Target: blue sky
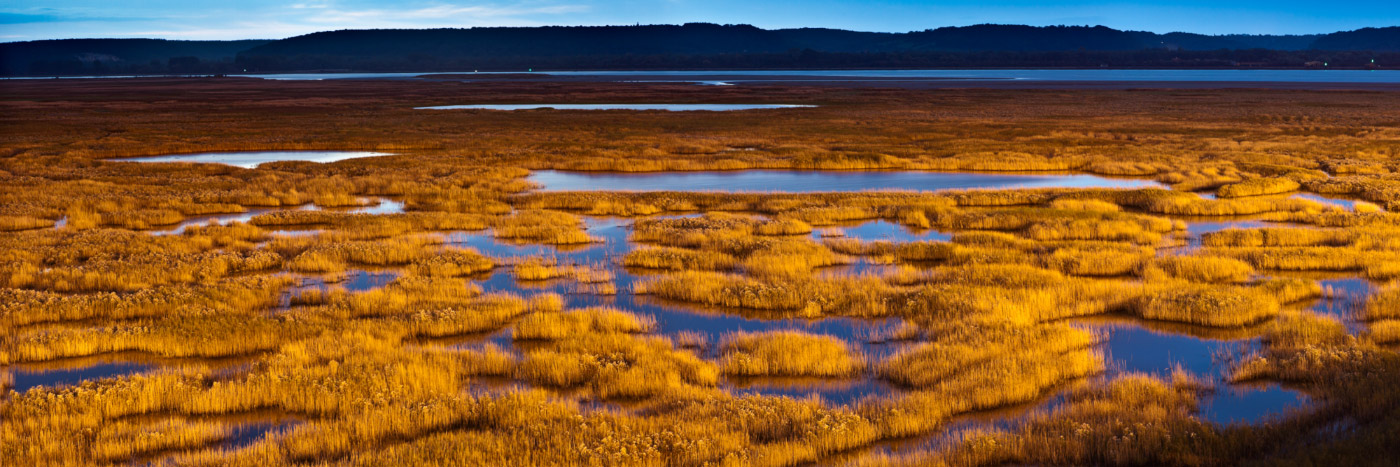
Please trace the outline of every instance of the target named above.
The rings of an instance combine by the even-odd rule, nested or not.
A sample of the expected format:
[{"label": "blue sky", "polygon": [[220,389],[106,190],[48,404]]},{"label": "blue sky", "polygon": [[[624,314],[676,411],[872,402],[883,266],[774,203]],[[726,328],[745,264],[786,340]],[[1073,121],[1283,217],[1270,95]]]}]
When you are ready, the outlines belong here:
[{"label": "blue sky", "polygon": [[384,1],[362,0],[140,0],[6,0],[0,7],[0,41],[90,37],[152,37],[178,39],[281,38],[323,30],[344,29],[554,25],[671,24],[688,22],[745,23],[767,28],[818,27],[897,32],[984,23],[1048,25],[1103,25],[1117,28],[1163,32],[1286,34],[1322,33],[1371,26],[1400,26],[1400,1],[1180,0],[1171,2],[978,0],[649,0],[436,0]]}]

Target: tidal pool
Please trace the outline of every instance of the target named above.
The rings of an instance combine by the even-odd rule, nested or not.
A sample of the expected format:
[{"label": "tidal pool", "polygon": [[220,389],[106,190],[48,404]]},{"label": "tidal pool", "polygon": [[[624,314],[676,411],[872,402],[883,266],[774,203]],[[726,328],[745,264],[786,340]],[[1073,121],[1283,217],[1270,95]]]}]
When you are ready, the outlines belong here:
[{"label": "tidal pool", "polygon": [[557,110],[630,110],[647,111],[651,110],[674,111],[728,111],[797,108],[806,108],[817,107],[812,105],[776,104],[479,104],[477,105],[457,105],[418,107],[415,109],[424,110],[459,110],[468,109],[509,111],[518,110],[552,109]]},{"label": "tidal pool", "polygon": [[[342,208],[324,208],[309,204],[290,207],[268,208],[253,208],[241,213],[229,213],[191,216],[176,224],[167,226],[163,226],[146,231],[154,235],[182,234],[185,230],[192,226],[213,224],[226,225],[235,222],[247,222],[256,216],[281,211],[309,210],[307,211],[322,210],[350,213],[354,214],[358,213],[379,215],[400,213],[404,212],[404,203],[386,198],[372,198],[366,200],[368,204],[360,207]],[[263,228],[296,236],[304,230],[283,229],[273,226]]]},{"label": "tidal pool", "polygon": [[724,379],[723,387],[737,394],[757,394],[767,396],[783,396],[801,399],[811,397],[818,397],[828,404],[841,405],[849,405],[867,397],[888,394],[894,390],[890,384],[880,379],[869,377],[850,378],[770,377],[731,377]]},{"label": "tidal pool", "polygon": [[950,241],[953,234],[934,230],[916,230],[881,219],[861,223],[845,224],[815,228],[811,235],[815,239],[820,240],[828,238],[847,238],[865,241],[890,241],[905,242],[928,241]]},{"label": "tidal pool", "polygon": [[1357,313],[1364,307],[1370,296],[1378,290],[1377,285],[1362,277],[1342,277],[1322,279],[1318,281],[1326,293],[1310,310],[1317,313],[1336,317],[1346,324],[1349,330],[1354,333],[1364,327],[1358,320]]},{"label": "tidal pool", "polygon": [[[495,238],[490,230],[446,234],[447,245],[474,248],[487,255],[508,260],[529,257],[553,258],[561,264],[590,265],[608,270],[618,293],[607,295],[591,293],[572,280],[518,281],[508,265],[472,278],[486,292],[504,292],[530,296],[548,291],[564,296],[568,310],[602,305],[652,317],[657,322],[653,334],[673,337],[685,333],[705,342],[693,350],[708,360],[720,359],[723,338],[730,333],[794,330],[840,338],[871,361],[880,361],[912,345],[902,341],[877,343],[871,338],[905,324],[899,319],[874,320],[836,317],[806,320],[769,312],[732,309],[677,302],[631,293],[637,283],[664,272],[624,268],[619,260],[638,245],[628,240],[633,219],[583,216],[586,231],[599,241],[583,245],[561,246],[517,244]],[[1131,372],[1168,376],[1179,367],[1213,384],[1216,390],[1202,395],[1199,415],[1204,419],[1223,424],[1257,421],[1308,406],[1308,395],[1276,384],[1238,385],[1224,381],[1231,364],[1241,355],[1258,348],[1259,327],[1234,330],[1214,330],[1129,319],[1080,319],[1076,323],[1100,334],[1109,372],[1089,380],[1103,382]],[[730,392],[820,398],[830,404],[850,404],[871,395],[892,396],[902,390],[868,372],[851,378],[726,378],[720,385]],[[934,231],[913,231],[888,221],[878,220],[841,225],[843,235],[864,240],[919,241],[946,241],[951,233]],[[477,348],[488,343],[517,352],[527,342],[513,342],[508,329],[472,337],[457,344],[458,349]],[[817,276],[889,272],[890,265],[869,264],[858,258],[852,265],[818,269]],[[1194,235],[1228,226],[1249,227],[1262,225],[1246,219],[1197,224]],[[1023,419],[1029,408],[1009,412],[991,425],[1000,426],[1007,420]],[[809,236],[815,242],[832,233],[823,227]],[[1058,402],[1034,404],[1039,409],[1053,409]],[[989,426],[981,417],[974,425]],[[1052,401],[1064,401],[1062,396],[1053,396]]]},{"label": "tidal pool", "polygon": [[1291,196],[1292,198],[1309,200],[1318,202],[1329,206],[1341,208],[1346,210],[1355,211],[1357,204],[1363,201],[1332,196],[1328,196],[1312,193],[1298,193]]},{"label": "tidal pool", "polygon": [[326,163],[349,159],[393,155],[389,153],[356,151],[263,151],[259,152],[236,152],[181,154],[146,157],[106,159],[111,162],[132,162],[155,163],[181,162],[200,163],[214,163],[252,169],[262,163],[286,161],[304,161]]},{"label": "tidal pool", "polygon": [[69,367],[55,367],[43,365],[16,365],[11,368],[15,391],[22,393],[32,388],[40,386],[55,387],[74,385],[85,381],[140,373],[153,369],[155,365],[137,362],[113,360],[100,361]]},{"label": "tidal pool", "polygon": [[[1259,346],[1258,339],[1248,330],[1227,331],[1221,336],[1201,337],[1187,333],[1189,327],[1178,325],[1182,332],[1167,332],[1150,329],[1132,320],[1105,320],[1093,319],[1085,321],[1089,327],[1105,336],[1102,348],[1108,361],[1107,378],[1129,373],[1144,373],[1167,377],[1176,369],[1184,370],[1214,385],[1214,390],[1199,396],[1199,417],[1219,424],[1252,423],[1305,407],[1309,400],[1307,394],[1272,383],[1233,384],[1226,381],[1231,366],[1239,356]],[[1202,328],[1202,332],[1220,332]]]},{"label": "tidal pool", "polygon": [[[631,221],[627,219],[585,217],[586,231],[601,241],[582,246],[566,247],[515,244],[495,239],[489,231],[457,232],[447,235],[447,245],[473,248],[484,254],[499,258],[543,257],[556,259],[561,264],[590,265],[605,268],[612,274],[617,291],[616,295],[600,295],[584,291],[572,280],[518,281],[507,266],[475,278],[485,293],[502,292],[528,296],[546,292],[557,293],[565,298],[567,308],[612,307],[654,318],[656,325],[653,334],[675,337],[683,332],[703,337],[704,346],[695,350],[705,358],[718,359],[723,338],[732,333],[792,330],[837,337],[869,359],[882,359],[903,348],[903,343],[872,343],[870,337],[884,333],[903,324],[899,319],[862,319],[838,317],[818,319],[807,319],[775,316],[758,311],[729,309],[677,302],[631,293],[637,283],[647,278],[649,271],[633,271],[619,265],[621,257],[637,246],[628,240]],[[807,378],[727,378],[722,386],[734,392],[801,397],[816,396],[832,404],[846,404],[868,396],[886,394],[894,390],[892,386],[868,373],[844,379]],[[512,343],[507,330],[471,338],[455,346],[460,349],[474,349],[489,343],[508,349]]]},{"label": "tidal pool", "polygon": [[1158,182],[1149,180],[1114,178],[1083,174],[1030,174],[901,171],[821,171],[765,170],[672,172],[628,173],[604,172],[579,172],[543,170],[533,172],[527,180],[541,185],[543,191],[696,191],[727,192],[779,192],[794,193],[893,190],[931,191],[954,189],[1079,188],[1166,188]]},{"label": "tidal pool", "polygon": [[36,387],[56,388],[80,384],[86,381],[128,376],[161,369],[182,368],[195,368],[212,370],[217,373],[246,364],[258,356],[250,355],[210,358],[171,358],[138,351],[123,351],[87,356],[71,357],[41,362],[16,363],[0,369],[0,373],[9,372],[16,391],[23,392]]}]

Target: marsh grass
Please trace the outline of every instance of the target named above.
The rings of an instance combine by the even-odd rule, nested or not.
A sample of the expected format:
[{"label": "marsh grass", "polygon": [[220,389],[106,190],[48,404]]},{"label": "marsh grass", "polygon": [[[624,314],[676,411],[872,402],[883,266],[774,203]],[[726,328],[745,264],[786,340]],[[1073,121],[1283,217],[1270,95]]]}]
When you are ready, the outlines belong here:
[{"label": "marsh grass", "polygon": [[934,341],[897,354],[879,364],[879,373],[883,378],[908,387],[928,388],[958,377],[961,372],[982,372],[1028,364],[1039,359],[1053,359],[1061,355],[1089,348],[1097,341],[1093,334],[1064,325],[1044,325],[1044,326],[988,328],[986,333],[966,333],[950,334]]},{"label": "marsh grass", "polygon": [[1253,288],[1230,286],[1181,285],[1150,293],[1139,299],[1132,309],[1132,313],[1143,318],[1219,327],[1236,327],[1260,322],[1276,315],[1281,309],[1279,302],[1273,295]]},{"label": "marsh grass", "polygon": [[1148,276],[1158,271],[1175,278],[1193,282],[1208,283],[1242,283],[1248,281],[1253,275],[1255,271],[1248,263],[1235,259],[1193,255],[1191,256],[1168,256],[1154,260],[1143,275]]},{"label": "marsh grass", "polygon": [[[1398,332],[1384,290],[1372,300],[1365,332],[1353,336],[1342,321],[1280,307],[1322,294],[1316,281],[1290,278],[1244,280],[1248,269],[1339,270],[1382,281],[1400,277],[1400,213],[1400,195],[1390,94],[1247,90],[1030,92],[944,89],[935,96],[895,89],[731,87],[728,98],[823,103],[809,112],[706,115],[529,112],[425,116],[401,104],[407,100],[571,98],[597,102],[714,97],[714,90],[670,85],[486,82],[466,86],[433,80],[273,83],[256,80],[35,80],[6,84],[0,168],[0,364],[48,365],[136,352],[166,362],[224,355],[246,363],[226,368],[172,364],[147,372],[5,395],[0,415],[0,455],[8,465],[109,465],[152,462],[185,465],[810,465],[899,436],[935,435],[960,415],[1036,401],[1074,385],[1057,411],[1030,417],[1024,428],[969,436],[956,447],[899,462],[956,464],[1356,464],[1395,450]],[[720,383],[726,350],[780,373],[825,373],[865,365],[853,344],[805,334],[790,346],[770,332],[711,343],[709,335],[660,325],[630,309],[566,309],[563,296],[487,294],[471,282],[498,265],[517,263],[442,245],[441,231],[484,231],[513,243],[576,245],[593,242],[578,214],[637,216],[630,241],[648,245],[621,258],[625,266],[663,271],[636,284],[671,307],[711,305],[712,318],[898,317],[906,324],[866,338],[904,347],[869,366],[875,376],[896,384],[890,393],[839,406],[814,399],[731,394]],[[1156,178],[1174,190],[1093,188],[839,193],[533,192],[528,169],[588,170],[1058,170]],[[1234,369],[1233,380],[1284,381],[1318,397],[1317,413],[1258,427],[1219,427],[1191,415],[1202,384],[1183,376],[1083,381],[1105,368],[1093,335],[1060,320],[1121,314],[1160,332],[1242,339],[1264,335]],[[400,154],[326,164],[282,161],[251,170],[200,164],[144,165],[93,159],[210,150],[366,149]],[[386,266],[404,274],[377,291],[298,291],[280,308],[289,272],[326,273]],[[1237,216],[1298,225],[1207,234],[1204,248],[1185,257],[1158,258],[1153,248],[1184,235],[1186,216]],[[951,242],[811,240],[798,234],[875,219],[913,228],[955,232]],[[285,414],[303,422],[236,449],[221,446],[235,426],[212,417],[261,411]],[[607,265],[560,261],[534,265],[588,293],[616,293]],[[245,212],[276,207],[244,224],[192,226],[177,236],[142,232],[205,215]],[[408,212],[377,215],[293,207],[358,205],[370,197],[402,199]],[[1272,194],[1297,189],[1370,201],[1351,211]],[[889,271],[852,277],[820,277],[823,267],[855,261],[851,256]],[[475,343],[507,334],[520,338],[507,348]],[[470,335],[468,350],[418,343],[462,340]],[[1320,429],[1329,417],[1347,421],[1340,430]],[[639,217],[699,212],[685,219]],[[1217,190],[1214,201],[1187,191]]]},{"label": "marsh grass", "polygon": [[641,248],[627,253],[622,260],[624,265],[630,267],[678,271],[683,270],[707,270],[722,271],[732,269],[737,261],[731,256],[723,253],[708,251],[701,251],[678,248],[652,247],[654,248]]},{"label": "marsh grass", "polygon": [[494,235],[498,238],[529,242],[564,245],[589,243],[597,241],[582,229],[582,221],[571,214],[556,211],[538,210],[525,210],[500,219],[494,226]]},{"label": "marsh grass", "polygon": [[557,340],[586,333],[647,333],[655,327],[654,318],[642,316],[611,308],[588,308],[566,312],[542,312],[528,315],[515,324],[512,330],[513,339]]},{"label": "marsh grass", "polygon": [[836,337],[815,335],[797,331],[772,331],[761,333],[736,333],[724,335],[720,343],[720,369],[724,374],[737,376],[836,377],[850,376],[862,372],[864,365],[863,358],[847,343]]},{"label": "marsh grass", "polygon": [[1363,310],[1361,314],[1363,319],[1370,320],[1400,319],[1400,284],[1394,284],[1382,288],[1371,295],[1366,301]]}]

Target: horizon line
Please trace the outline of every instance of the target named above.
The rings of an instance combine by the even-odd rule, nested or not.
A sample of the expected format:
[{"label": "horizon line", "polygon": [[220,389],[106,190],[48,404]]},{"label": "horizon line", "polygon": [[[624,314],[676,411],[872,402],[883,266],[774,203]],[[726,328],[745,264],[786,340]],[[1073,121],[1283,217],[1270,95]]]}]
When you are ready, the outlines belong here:
[{"label": "horizon line", "polygon": [[765,28],[748,23],[731,23],[688,22],[678,23],[578,25],[490,26],[442,27],[412,28],[356,28],[328,29],[277,38],[199,39],[185,39],[150,36],[108,37],[78,37],[0,41],[0,45],[31,42],[78,40],[157,40],[191,42],[228,42],[253,40],[276,41],[329,32],[356,31],[419,31],[442,30],[503,29],[585,28],[681,26],[692,25],[712,25],[726,27],[747,26],[766,31],[813,29],[819,29],[876,34],[908,34],[945,29],[967,28],[981,26],[1019,26],[1035,28],[1105,28],[1123,32],[1143,32],[1161,35],[1176,34],[1190,34],[1211,37],[1240,36],[1262,36],[1285,37],[1318,36],[1344,32],[1351,32],[1369,29],[1383,29],[1400,27],[1400,25],[1378,26],[1369,26],[1328,32],[1306,33],[1227,33],[1217,34],[1182,31],[1159,32],[1146,30],[1120,29],[1102,24],[1090,25],[1059,24],[1055,25],[1035,25],[1011,23],[980,23],[957,26],[941,26],[919,30],[900,31],[870,31],[818,26],[771,28]]}]

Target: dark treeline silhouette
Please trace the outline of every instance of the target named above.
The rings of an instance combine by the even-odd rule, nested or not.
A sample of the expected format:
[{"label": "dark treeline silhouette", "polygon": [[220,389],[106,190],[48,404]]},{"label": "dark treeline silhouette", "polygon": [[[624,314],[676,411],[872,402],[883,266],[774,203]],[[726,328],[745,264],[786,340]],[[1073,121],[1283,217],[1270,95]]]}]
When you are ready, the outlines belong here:
[{"label": "dark treeline silhouette", "polygon": [[0,75],[19,75],[276,72],[326,70],[349,71],[424,71],[597,69],[916,68],[945,67],[1151,67],[1180,68],[1265,67],[1394,67],[1400,60],[1400,27],[1372,28],[1322,35],[1211,35],[1123,31],[1105,27],[986,25],[941,28],[905,33],[876,33],[814,28],[766,30],[751,26],[694,23],[682,25],[327,31],[273,41],[179,41],[106,39],[42,41],[0,44]]},{"label": "dark treeline silhouette", "polygon": [[[137,74],[203,72],[230,72],[234,70],[234,59],[239,52],[268,43],[272,40],[206,41],[181,41],[154,39],[69,39],[6,43],[0,45],[0,75],[51,74],[85,74],[133,73]],[[171,59],[178,59],[172,68]]]}]

